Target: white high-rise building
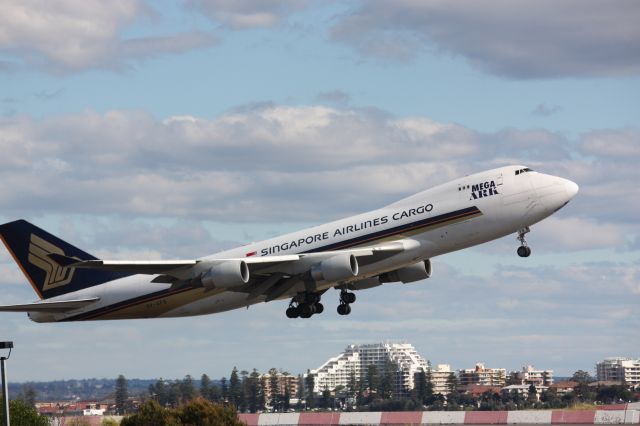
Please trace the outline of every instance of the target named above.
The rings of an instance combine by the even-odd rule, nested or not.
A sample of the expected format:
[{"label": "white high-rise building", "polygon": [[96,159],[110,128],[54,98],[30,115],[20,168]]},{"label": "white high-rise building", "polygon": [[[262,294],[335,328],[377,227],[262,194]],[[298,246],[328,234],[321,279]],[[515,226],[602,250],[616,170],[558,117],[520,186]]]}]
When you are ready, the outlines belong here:
[{"label": "white high-rise building", "polygon": [[623,382],[630,385],[640,385],[640,359],[632,359],[620,357],[611,357],[613,358],[608,358],[596,364],[597,379],[600,381],[614,381]]},{"label": "white high-rise building", "polygon": [[518,373],[518,377],[521,381],[521,385],[529,385],[533,384],[537,387],[542,386],[549,386],[553,384],[553,370],[536,370],[533,366],[529,365],[521,368],[523,369]]},{"label": "white high-rise building", "polygon": [[317,369],[311,371],[304,376],[314,375],[314,386],[313,393],[320,394],[326,389],[332,391],[338,387],[347,387],[351,376],[365,384],[367,377],[367,373],[370,366],[374,365],[381,379],[389,367],[392,371],[393,382],[393,390],[396,395],[403,395],[414,387],[414,374],[421,369],[427,371],[427,362],[420,356],[412,345],[407,343],[378,343],[376,344],[350,345],[339,355],[328,360]]}]

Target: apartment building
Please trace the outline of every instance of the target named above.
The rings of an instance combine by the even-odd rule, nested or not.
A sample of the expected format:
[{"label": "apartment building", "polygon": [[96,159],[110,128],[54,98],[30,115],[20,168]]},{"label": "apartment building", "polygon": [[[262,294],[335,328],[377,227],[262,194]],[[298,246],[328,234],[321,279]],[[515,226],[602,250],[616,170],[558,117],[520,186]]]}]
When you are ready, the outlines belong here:
[{"label": "apartment building", "polygon": [[621,357],[609,357],[596,364],[597,381],[613,381],[621,383],[625,383],[631,385],[640,385],[640,359],[633,359]]},{"label": "apartment building", "polygon": [[506,369],[502,368],[486,368],[483,363],[477,363],[473,369],[462,369],[458,370],[458,379],[460,387],[471,385],[494,386],[504,387],[506,383]]},{"label": "apartment building", "polygon": [[530,365],[522,367],[522,370],[517,373],[522,385],[529,385],[533,384],[537,387],[545,386],[547,387],[553,385],[553,370],[539,370]]},{"label": "apartment building", "polygon": [[375,366],[377,371],[380,376],[391,373],[394,392],[397,396],[406,395],[414,386],[414,375],[419,370],[427,371],[427,362],[420,356],[412,345],[407,343],[376,343],[374,344],[349,345],[344,352],[328,360],[317,369],[309,371],[305,376],[314,375],[314,385],[313,392],[318,395],[326,389],[332,391],[338,387],[347,387],[351,377],[364,384],[370,366]]}]

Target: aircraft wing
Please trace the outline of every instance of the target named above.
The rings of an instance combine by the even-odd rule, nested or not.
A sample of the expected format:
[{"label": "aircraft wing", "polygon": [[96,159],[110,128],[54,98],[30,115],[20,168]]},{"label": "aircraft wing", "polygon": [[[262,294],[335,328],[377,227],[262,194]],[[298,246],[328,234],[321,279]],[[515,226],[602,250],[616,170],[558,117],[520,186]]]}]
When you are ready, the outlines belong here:
[{"label": "aircraft wing", "polygon": [[[399,241],[368,247],[340,250],[287,255],[197,260],[172,260],[150,261],[128,260],[83,260],[55,253],[51,253],[47,255],[52,260],[64,267],[80,268],[142,274],[161,274],[183,279],[190,269],[202,270],[205,265],[209,266],[232,261],[241,261],[246,263],[252,273],[256,272],[261,275],[274,273],[297,274],[307,271],[314,264],[331,257],[342,254],[352,254],[358,258],[360,264],[366,264],[405,250],[405,244]],[[368,261],[360,258],[371,257]]]},{"label": "aircraft wing", "polygon": [[417,242],[403,241],[391,241],[372,246],[329,251],[273,256],[253,256],[241,258],[186,260],[146,261],[95,260],[81,260],[54,253],[47,255],[54,261],[64,267],[93,269],[142,274],[159,275],[151,281],[181,285],[186,285],[200,279],[202,275],[212,268],[227,263],[246,264],[252,278],[241,285],[226,288],[231,291],[246,293],[249,300],[264,295],[267,301],[281,297],[302,280],[305,273],[309,272],[314,266],[332,257],[343,255],[352,255],[356,257],[360,266],[376,262],[404,251]]},{"label": "aircraft wing", "polygon": [[58,301],[46,301],[24,304],[0,306],[0,312],[60,312],[80,308],[100,300],[97,296],[93,298]]}]

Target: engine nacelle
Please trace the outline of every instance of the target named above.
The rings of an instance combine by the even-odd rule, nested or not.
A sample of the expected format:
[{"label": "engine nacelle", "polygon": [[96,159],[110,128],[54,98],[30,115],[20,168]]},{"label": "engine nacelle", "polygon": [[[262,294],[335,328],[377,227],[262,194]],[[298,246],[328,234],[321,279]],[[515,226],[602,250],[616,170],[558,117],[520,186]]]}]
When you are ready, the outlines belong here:
[{"label": "engine nacelle", "polygon": [[430,260],[428,259],[399,269],[385,273],[380,275],[379,278],[382,283],[395,282],[409,283],[425,279],[430,277],[432,272]]},{"label": "engine nacelle", "polygon": [[376,277],[372,277],[359,280],[355,282],[349,283],[347,287],[350,290],[363,290],[375,287],[382,285],[382,283],[377,275]]},{"label": "engine nacelle", "polygon": [[250,277],[249,269],[245,261],[240,260],[238,261],[227,261],[216,264],[201,275],[201,280],[204,287],[211,288],[231,288],[241,286],[247,283]]},{"label": "engine nacelle", "polygon": [[314,281],[322,281],[337,282],[352,278],[358,274],[358,263],[356,257],[352,254],[344,254],[342,255],[337,255],[324,260],[311,268],[311,276]]}]

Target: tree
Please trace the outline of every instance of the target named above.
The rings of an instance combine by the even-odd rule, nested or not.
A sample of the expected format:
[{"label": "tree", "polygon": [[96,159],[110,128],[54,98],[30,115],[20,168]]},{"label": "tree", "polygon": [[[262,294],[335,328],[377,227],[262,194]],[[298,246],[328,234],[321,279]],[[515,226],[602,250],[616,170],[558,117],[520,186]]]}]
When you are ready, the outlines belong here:
[{"label": "tree", "polygon": [[192,378],[188,373],[184,378],[180,384],[180,391],[182,402],[185,403],[189,401],[194,398],[195,398],[196,394],[196,390]]},{"label": "tree", "polygon": [[506,381],[505,385],[507,386],[514,385],[518,385],[522,384],[522,381],[519,376],[518,372],[514,371],[511,371],[506,379]]},{"label": "tree", "polygon": [[238,369],[234,366],[229,379],[229,402],[237,407],[238,407],[240,402],[242,391],[239,377],[238,373]]},{"label": "tree", "polygon": [[25,384],[25,385],[22,386],[21,394],[17,398],[21,399],[30,406],[35,407],[36,397],[36,392],[33,387],[32,388],[29,384]]},{"label": "tree", "polygon": [[238,408],[238,412],[245,412],[249,409],[247,407],[248,405],[248,394],[249,394],[248,390],[249,382],[248,378],[249,374],[247,370],[243,370],[240,372],[241,382],[241,396]]},{"label": "tree", "polygon": [[448,392],[450,393],[459,391],[458,390],[458,382],[457,378],[453,372],[451,372],[447,378],[447,382],[446,383]]},{"label": "tree", "polygon": [[352,368],[349,373],[349,376],[346,388],[347,390],[348,396],[351,398],[355,397],[358,387],[358,383],[356,377],[355,370]]},{"label": "tree", "polygon": [[210,386],[209,399],[213,402],[219,402],[217,403],[223,402],[223,396],[222,398],[221,388],[216,384],[212,382]]},{"label": "tree", "polygon": [[228,383],[226,377],[222,377],[220,381],[221,385],[221,397],[222,401],[227,402],[228,402],[229,398],[229,394]]},{"label": "tree", "polygon": [[426,374],[422,369],[415,373],[414,380],[414,393],[417,400],[422,404],[424,404],[426,399],[426,389],[427,387]]},{"label": "tree", "polygon": [[178,426],[182,424],[176,413],[172,410],[164,408],[155,401],[148,401],[142,404],[141,404],[136,414],[123,418],[120,424],[122,426],[147,426],[151,425],[158,426]]},{"label": "tree", "polygon": [[426,384],[424,403],[429,404],[433,403],[434,395],[434,388],[432,372],[431,361],[427,361]]},{"label": "tree", "polygon": [[126,406],[128,398],[128,385],[127,380],[121,373],[117,379],[115,385],[115,395],[116,413],[119,415],[124,415],[126,411]]},{"label": "tree", "polygon": [[322,393],[321,403],[321,407],[326,409],[331,407],[331,393],[328,388],[325,388]]},{"label": "tree", "polygon": [[169,405],[173,407],[177,407],[180,403],[181,399],[180,387],[180,383],[176,380],[169,383],[167,394],[167,401]]},{"label": "tree", "polygon": [[448,392],[447,399],[447,410],[457,410],[460,399],[460,394],[458,390],[458,380],[453,372],[448,375],[447,381],[447,388]]},{"label": "tree", "polygon": [[290,407],[290,400],[291,396],[290,394],[289,383],[285,381],[285,386],[284,393],[282,397],[283,411],[288,412]]},{"label": "tree", "polygon": [[531,402],[535,402],[538,400],[537,395],[537,390],[534,384],[532,383],[531,383],[528,389],[528,401]]},{"label": "tree", "polygon": [[152,399],[158,402],[163,407],[168,404],[168,391],[163,379],[161,378],[156,381],[156,383],[149,386],[149,393]]},{"label": "tree", "polygon": [[248,381],[247,388],[247,394],[246,396],[248,409],[251,413],[255,413],[259,410],[264,410],[264,396],[260,379],[260,375],[256,369],[254,368],[247,380]]},{"label": "tree", "polygon": [[366,379],[369,392],[374,392],[378,390],[379,386],[379,377],[377,367],[372,364],[367,367]]},{"label": "tree", "polygon": [[276,368],[271,368],[268,373],[269,375],[270,400],[269,404],[271,405],[271,410],[275,412],[276,411],[279,403],[280,397],[278,390],[278,372]]},{"label": "tree", "polygon": [[304,385],[304,380],[302,375],[298,374],[297,380],[298,384],[297,393],[297,397],[298,401],[296,409],[301,410],[302,408],[302,400],[303,400],[305,396]]},{"label": "tree", "polygon": [[[48,426],[49,422],[47,418],[38,414],[37,410],[21,399],[17,399],[9,401],[9,416],[12,426]],[[0,423],[4,422],[4,417],[3,410],[0,410]]]},{"label": "tree", "polygon": [[200,395],[204,398],[210,401],[212,400],[211,395],[211,381],[207,374],[202,374],[201,378]]},{"label": "tree", "polygon": [[387,361],[384,367],[383,373],[381,379],[380,377],[377,393],[381,398],[385,399],[389,399],[392,397],[393,391],[395,369],[393,364],[391,362]]},{"label": "tree", "polygon": [[154,401],[149,401],[141,405],[138,413],[124,418],[121,423],[121,426],[179,426],[186,425],[213,426],[239,426],[245,424],[238,420],[237,414],[236,410],[232,407],[212,403],[202,398],[197,398],[192,400],[188,403],[180,406],[176,409],[167,409],[162,407]]},{"label": "tree", "polygon": [[579,383],[580,384],[585,384],[590,383],[594,381],[594,379],[588,372],[581,370],[577,370],[573,375],[571,379],[572,380]]},{"label": "tree", "polygon": [[307,374],[305,378],[306,398],[307,407],[312,409],[315,405],[315,397],[314,393],[315,383],[315,376],[309,372],[311,370],[307,370]]},{"label": "tree", "polygon": [[238,420],[237,411],[232,407],[226,407],[222,405],[212,403],[202,398],[196,398],[183,406],[178,410],[177,414],[183,425],[216,426],[242,426],[246,424]]}]

